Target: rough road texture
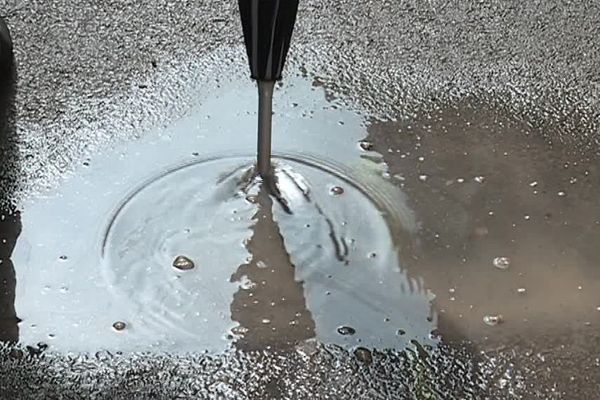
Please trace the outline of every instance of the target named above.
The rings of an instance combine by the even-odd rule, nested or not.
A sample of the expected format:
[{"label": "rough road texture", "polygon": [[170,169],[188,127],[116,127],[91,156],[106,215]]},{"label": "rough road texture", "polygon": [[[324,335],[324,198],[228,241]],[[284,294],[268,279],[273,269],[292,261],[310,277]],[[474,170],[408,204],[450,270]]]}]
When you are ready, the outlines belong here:
[{"label": "rough road texture", "polygon": [[[596,67],[600,56],[597,40],[600,23],[600,6],[592,2],[538,1],[534,2],[466,1],[302,1],[288,71],[300,67],[378,118],[406,118],[418,109],[428,109],[469,98],[503,107],[537,127],[543,127],[549,139],[571,142],[579,151],[596,152],[598,144],[600,73]],[[108,1],[101,4],[83,0],[76,5],[60,0],[42,2],[1,0],[0,13],[6,16],[13,34],[19,78],[17,85],[17,129],[20,157],[26,159],[21,176],[25,185],[40,188],[56,183],[57,175],[114,139],[135,136],[186,113],[198,87],[204,82],[247,75],[236,2],[180,1]]]},{"label": "rough road texture", "polygon": [[[594,2],[529,1],[525,2],[477,1],[379,1],[302,1],[288,71],[301,71],[323,83],[332,96],[346,96],[349,102],[376,119],[409,119],[416,110],[427,110],[469,99],[502,108],[544,132],[547,140],[564,142],[583,155],[592,155],[599,151],[600,99],[600,6]],[[18,75],[15,108],[7,134],[3,166],[9,166],[13,176],[2,175],[3,188],[19,182],[15,195],[2,201],[16,200],[59,183],[64,174],[95,152],[110,149],[110,143],[146,134],[150,128],[164,125],[186,113],[203,83],[246,76],[236,2],[192,1],[134,1],[0,0],[0,12],[7,20],[14,39]],[[531,383],[523,383],[510,372],[518,350],[505,350],[500,357],[482,357],[481,363],[458,351],[443,351],[429,366],[394,355],[375,359],[372,368],[358,363],[352,356],[317,347],[312,362],[301,354],[222,355],[175,358],[152,356],[120,359],[98,355],[94,360],[75,357],[29,358],[7,348],[2,357],[0,385],[6,394],[3,398],[309,398],[568,398],[594,398],[599,384],[583,370],[580,385],[554,381],[546,365],[566,366],[583,360],[591,369],[599,359],[573,351],[570,358],[554,360],[549,355],[521,355],[530,361],[519,362]],[[441,371],[428,381],[427,371]]]}]

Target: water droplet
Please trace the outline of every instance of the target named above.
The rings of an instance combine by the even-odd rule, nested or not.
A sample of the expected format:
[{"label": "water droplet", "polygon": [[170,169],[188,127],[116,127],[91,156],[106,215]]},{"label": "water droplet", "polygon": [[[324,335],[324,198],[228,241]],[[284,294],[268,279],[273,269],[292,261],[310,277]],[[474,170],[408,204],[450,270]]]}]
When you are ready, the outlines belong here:
[{"label": "water droplet", "polygon": [[178,255],[175,259],[172,264],[173,267],[180,270],[190,270],[194,268],[195,266],[192,260],[191,260],[187,257],[182,255]]},{"label": "water droplet", "polygon": [[495,326],[503,322],[503,318],[502,315],[498,314],[496,315],[486,315],[483,317],[483,321],[486,325],[491,326]]},{"label": "water droplet", "polygon": [[357,359],[358,360],[363,363],[368,365],[372,363],[372,361],[373,361],[371,352],[368,349],[361,347],[355,349],[354,354]]},{"label": "water droplet", "polygon": [[493,259],[493,264],[496,268],[504,270],[510,267],[510,259],[507,257],[497,257]]},{"label": "water droplet", "polygon": [[419,175],[418,179],[423,182],[427,181],[428,177],[428,176],[424,174],[420,174],[422,175]]},{"label": "water droplet", "polygon": [[344,193],[344,189],[342,187],[338,186],[335,186],[330,189],[330,193],[335,196],[338,196]]},{"label": "water droplet", "polygon": [[123,331],[126,327],[126,323],[121,321],[116,321],[118,322],[113,323],[112,327],[117,331]]},{"label": "water droplet", "polygon": [[440,332],[436,329],[434,329],[434,330],[430,332],[429,336],[431,340],[433,340],[440,341],[442,338],[442,336]]},{"label": "water droplet", "polygon": [[337,328],[337,332],[341,335],[346,336],[350,335],[354,335],[356,332],[354,328],[347,326],[342,326]]},{"label": "water droplet", "polygon": [[358,142],[360,148],[365,151],[371,151],[373,148],[373,144],[369,141],[363,140]]}]

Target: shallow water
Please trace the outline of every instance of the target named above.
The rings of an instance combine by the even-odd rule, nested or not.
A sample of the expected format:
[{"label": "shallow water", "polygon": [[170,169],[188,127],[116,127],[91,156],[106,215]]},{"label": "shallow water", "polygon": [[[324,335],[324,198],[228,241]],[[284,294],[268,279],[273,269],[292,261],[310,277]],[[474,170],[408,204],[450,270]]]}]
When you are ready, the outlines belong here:
[{"label": "shallow water", "polygon": [[[299,126],[293,120],[306,114],[295,104],[290,106],[294,111],[275,119],[280,133],[275,139],[278,198],[267,197],[258,180],[249,174],[253,161],[252,151],[243,152],[244,140],[250,145],[253,132],[236,119],[228,121],[219,114],[205,120],[223,104],[237,104],[238,114],[252,121],[252,86],[221,88],[218,98],[199,107],[190,117],[155,138],[126,143],[112,154],[89,160],[55,192],[24,205],[21,219],[22,229],[11,257],[16,275],[15,306],[19,319],[19,341],[27,346],[45,342],[51,351],[156,351],[178,353],[203,350],[222,351],[235,344],[252,349],[293,345],[308,338],[352,348],[359,345],[374,348],[403,348],[414,339],[423,344],[436,343],[430,334],[437,325],[437,313],[431,309],[432,292],[426,291],[420,278],[406,275],[397,250],[409,245],[416,225],[399,189],[381,177],[382,166],[375,155],[366,158],[356,141],[348,140],[348,132],[366,133],[359,117],[326,102],[322,91],[299,79],[286,86],[286,97],[309,104],[312,117]],[[316,144],[304,145],[315,132],[333,143],[325,156]],[[250,131],[240,133],[239,156],[233,154],[227,134],[238,130]],[[189,258],[195,266],[186,271],[172,267],[178,256]],[[341,327],[350,327],[355,334],[340,334]]]},{"label": "shallow water", "polygon": [[[509,343],[520,339],[533,340],[549,333],[567,335],[573,340],[597,335],[597,327],[600,322],[598,266],[600,259],[596,246],[600,242],[599,167],[597,156],[572,152],[565,145],[548,143],[538,131],[499,112],[480,105],[466,104],[445,108],[396,123],[374,123],[369,130],[376,149],[383,153],[398,184],[407,195],[420,226],[417,246],[407,267],[409,271],[423,277],[427,287],[436,294],[436,308],[440,313],[440,330],[450,338],[467,339],[484,344]],[[485,316],[499,316],[502,320],[496,327],[483,323]]]}]

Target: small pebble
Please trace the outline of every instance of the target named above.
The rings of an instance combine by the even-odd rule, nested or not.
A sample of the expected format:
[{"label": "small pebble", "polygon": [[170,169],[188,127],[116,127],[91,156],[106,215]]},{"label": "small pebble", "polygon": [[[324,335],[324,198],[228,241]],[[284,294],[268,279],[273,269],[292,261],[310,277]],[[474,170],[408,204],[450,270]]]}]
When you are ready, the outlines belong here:
[{"label": "small pebble", "polygon": [[191,260],[187,257],[182,255],[178,255],[173,262],[172,266],[177,269],[182,270],[190,270],[194,268],[195,266],[192,260]]},{"label": "small pebble", "polygon": [[399,330],[398,329],[396,333],[398,336],[402,336],[406,334],[406,332],[404,330],[400,329]]},{"label": "small pebble", "polygon": [[355,357],[361,362],[367,365],[371,364],[373,360],[371,352],[367,349],[363,347],[358,347],[354,352]]}]

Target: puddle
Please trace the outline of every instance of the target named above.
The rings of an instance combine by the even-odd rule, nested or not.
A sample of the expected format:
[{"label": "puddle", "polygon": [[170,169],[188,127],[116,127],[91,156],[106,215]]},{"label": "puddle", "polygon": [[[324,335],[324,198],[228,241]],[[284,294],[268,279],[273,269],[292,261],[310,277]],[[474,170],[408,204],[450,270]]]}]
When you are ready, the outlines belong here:
[{"label": "puddle", "polygon": [[[600,255],[596,247],[600,243],[599,164],[596,155],[585,156],[559,143],[551,144],[531,127],[484,106],[464,104],[392,123],[375,123],[368,129],[375,149],[382,153],[397,183],[406,194],[419,225],[418,242],[407,265],[409,272],[422,276],[427,288],[436,294],[435,306],[440,316],[440,331],[449,339],[474,341],[484,348],[504,344],[538,341],[540,348],[568,337],[572,343],[581,338],[590,339],[598,335],[600,279],[598,268]],[[553,338],[537,341],[552,332]]]},{"label": "puddle", "polygon": [[[325,100],[323,90],[298,77],[277,90],[274,141],[279,197],[269,197],[258,180],[249,178],[255,144],[255,88],[248,84],[231,84],[209,97],[186,118],[167,129],[117,147],[86,162],[55,191],[20,205],[20,234],[13,234],[12,260],[16,282],[14,290],[19,343],[33,346],[43,343],[51,352],[142,351],[181,353],[204,351],[221,352],[233,346],[244,349],[287,348],[309,339],[351,348],[403,349],[413,341],[432,346],[439,340],[430,334],[437,326],[437,314],[430,306],[434,297],[417,275],[409,276],[401,263],[400,250],[411,245],[416,225],[401,190],[382,177],[383,166],[375,153],[367,155],[357,143],[367,132],[360,116]],[[236,109],[232,117],[222,111]]]}]

